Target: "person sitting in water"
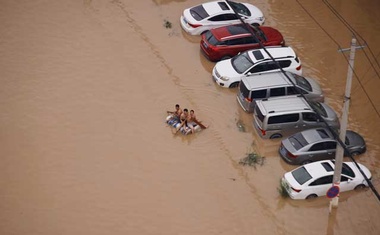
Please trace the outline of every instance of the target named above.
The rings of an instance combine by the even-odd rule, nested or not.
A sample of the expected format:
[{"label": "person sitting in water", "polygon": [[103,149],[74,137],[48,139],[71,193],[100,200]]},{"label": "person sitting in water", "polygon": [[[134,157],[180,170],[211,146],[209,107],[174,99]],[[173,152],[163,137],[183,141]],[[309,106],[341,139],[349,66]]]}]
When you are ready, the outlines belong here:
[{"label": "person sitting in water", "polygon": [[194,110],[190,110],[190,113],[187,119],[187,126],[190,128],[192,133],[194,133],[194,126],[197,125],[197,120],[195,115]]},{"label": "person sitting in water", "polygon": [[175,107],[175,111],[167,111],[167,113],[172,115],[172,119],[173,118],[179,119],[182,113],[182,109],[181,109],[179,104],[176,104]]}]

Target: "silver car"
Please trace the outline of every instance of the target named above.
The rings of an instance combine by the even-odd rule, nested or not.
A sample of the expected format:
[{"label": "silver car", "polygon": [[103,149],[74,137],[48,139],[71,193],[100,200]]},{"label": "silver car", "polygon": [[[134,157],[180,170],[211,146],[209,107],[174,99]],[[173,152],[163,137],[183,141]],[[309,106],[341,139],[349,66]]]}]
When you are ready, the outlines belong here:
[{"label": "silver car", "polygon": [[[287,163],[299,165],[300,164],[305,164],[316,161],[323,160],[334,159],[336,151],[337,143],[332,133],[326,128],[318,128],[314,129],[309,129],[295,134],[283,140],[279,149],[279,152],[281,156]],[[366,145],[362,136],[353,131],[347,131],[346,134],[345,144],[349,152],[345,152],[345,156],[350,155],[356,155],[364,153],[366,150]]]}]

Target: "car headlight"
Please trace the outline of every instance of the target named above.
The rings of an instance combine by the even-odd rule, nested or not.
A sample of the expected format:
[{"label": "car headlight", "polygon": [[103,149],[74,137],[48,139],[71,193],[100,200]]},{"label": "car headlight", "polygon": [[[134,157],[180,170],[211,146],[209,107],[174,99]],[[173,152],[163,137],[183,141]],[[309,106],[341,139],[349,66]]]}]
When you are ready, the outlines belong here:
[{"label": "car headlight", "polygon": [[219,78],[220,76],[220,75],[217,70],[218,69],[214,68],[214,72],[216,77]]},{"label": "car headlight", "polygon": [[228,81],[229,79],[229,77],[223,76],[221,76],[220,79],[224,81]]}]

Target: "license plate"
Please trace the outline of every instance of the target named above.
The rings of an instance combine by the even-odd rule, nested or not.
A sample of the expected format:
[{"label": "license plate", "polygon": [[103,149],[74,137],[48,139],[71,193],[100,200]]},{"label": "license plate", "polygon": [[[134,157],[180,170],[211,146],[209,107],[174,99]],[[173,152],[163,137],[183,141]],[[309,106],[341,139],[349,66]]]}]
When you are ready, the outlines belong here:
[{"label": "license plate", "polygon": [[280,151],[281,155],[286,156],[286,154],[287,150],[283,147],[285,146],[281,146],[280,149]]}]

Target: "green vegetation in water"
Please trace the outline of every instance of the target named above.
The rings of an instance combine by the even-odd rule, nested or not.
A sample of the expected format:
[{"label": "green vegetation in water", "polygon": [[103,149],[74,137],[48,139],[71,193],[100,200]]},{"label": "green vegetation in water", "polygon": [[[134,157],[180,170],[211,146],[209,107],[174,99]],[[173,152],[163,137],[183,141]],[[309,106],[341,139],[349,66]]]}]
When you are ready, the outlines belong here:
[{"label": "green vegetation in water", "polygon": [[245,126],[243,122],[241,120],[237,120],[236,124],[238,128],[239,131],[242,132],[246,132]]},{"label": "green vegetation in water", "polygon": [[166,20],[164,20],[164,27],[167,28],[172,28],[172,23],[170,21]]},{"label": "green vegetation in water", "polygon": [[258,165],[262,166],[264,163],[265,159],[266,158],[261,156],[256,153],[253,152],[247,153],[247,156],[239,161],[239,164],[246,166],[245,165],[253,166],[256,170],[256,165]]},{"label": "green vegetation in water", "polygon": [[287,186],[286,185],[282,180],[280,180],[280,184],[278,188],[277,189],[277,190],[282,197],[285,198],[289,197],[288,191],[286,189]]}]

